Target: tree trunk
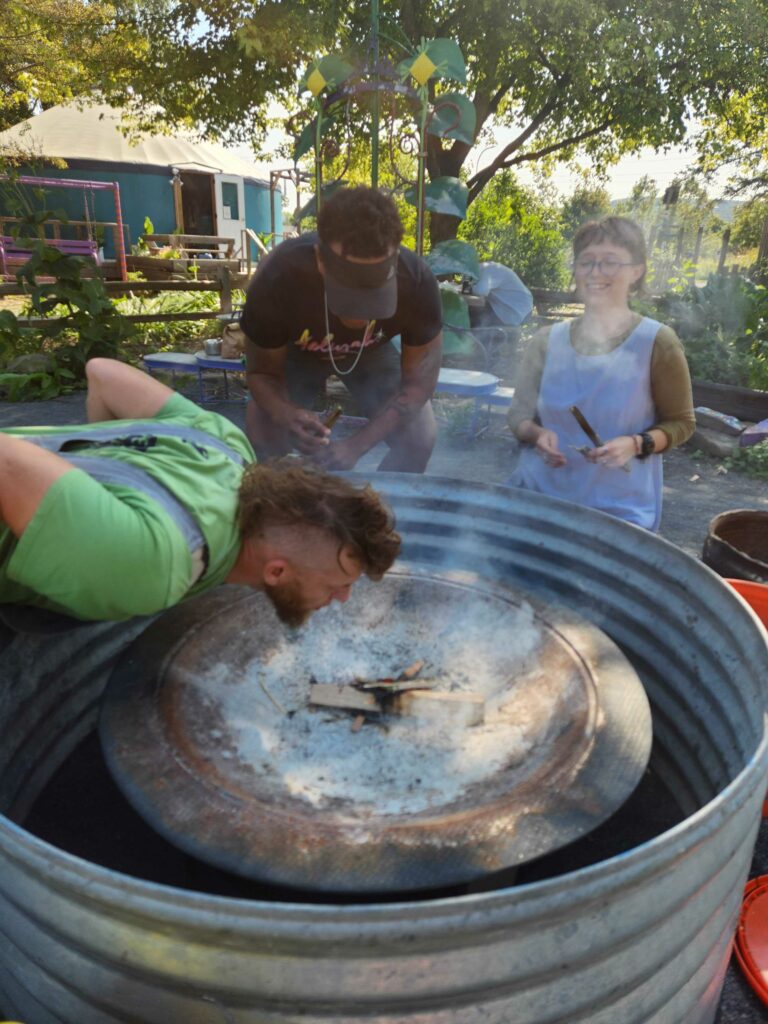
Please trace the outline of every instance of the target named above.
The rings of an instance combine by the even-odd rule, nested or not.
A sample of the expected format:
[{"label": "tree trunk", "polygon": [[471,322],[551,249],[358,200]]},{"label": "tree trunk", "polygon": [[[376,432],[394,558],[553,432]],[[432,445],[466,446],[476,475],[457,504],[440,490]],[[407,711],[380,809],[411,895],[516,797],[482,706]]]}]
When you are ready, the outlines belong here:
[{"label": "tree trunk", "polygon": [[458,228],[461,222],[460,218],[445,214],[431,213],[429,222],[431,247],[440,242],[455,239],[457,234]]},{"label": "tree trunk", "polygon": [[[430,181],[441,176],[458,178],[462,167],[470,151],[470,147],[463,143],[455,141],[444,148],[440,139],[432,136],[428,139],[427,169]],[[430,241],[432,247],[440,242],[455,239],[461,219],[452,215],[432,213],[429,216]]]}]

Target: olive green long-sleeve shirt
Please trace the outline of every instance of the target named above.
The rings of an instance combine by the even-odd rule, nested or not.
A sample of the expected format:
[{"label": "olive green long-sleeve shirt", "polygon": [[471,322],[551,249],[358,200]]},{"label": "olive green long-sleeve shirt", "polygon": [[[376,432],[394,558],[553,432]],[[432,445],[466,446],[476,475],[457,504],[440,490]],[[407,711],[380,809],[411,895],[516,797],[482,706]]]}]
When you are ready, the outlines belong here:
[{"label": "olive green long-sleeve shirt", "polygon": [[[659,429],[667,436],[669,448],[683,444],[694,432],[695,422],[690,376],[683,347],[674,330],[663,324],[655,337],[651,360],[651,383],[652,397],[657,413],[657,422],[648,425],[648,429]],[[549,326],[537,332],[531,339],[522,360],[515,384],[515,396],[508,414],[509,425],[516,436],[519,425],[526,420],[535,420],[540,386],[546,358],[550,330]],[[590,355],[589,339],[579,336],[580,317],[571,324],[571,340],[577,352]],[[623,335],[615,340],[612,348],[618,347],[642,319],[636,314],[632,327]]]}]

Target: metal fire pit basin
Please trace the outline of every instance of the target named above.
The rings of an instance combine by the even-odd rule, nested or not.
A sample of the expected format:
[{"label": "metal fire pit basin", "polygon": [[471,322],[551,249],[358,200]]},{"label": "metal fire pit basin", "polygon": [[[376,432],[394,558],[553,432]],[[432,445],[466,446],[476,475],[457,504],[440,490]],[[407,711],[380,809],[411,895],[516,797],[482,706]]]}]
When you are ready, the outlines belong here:
[{"label": "metal fire pit basin", "polygon": [[[593,829],[626,799],[641,777],[650,755],[651,723],[647,699],[635,671],[606,634],[571,612],[467,572],[437,573],[401,567],[379,583],[360,582],[349,605],[325,609],[297,632],[282,627],[264,597],[230,587],[167,612],[133,643],[113,673],[105,695],[99,730],[112,775],[140,814],[166,838],[197,857],[244,876],[280,884],[329,891],[404,891],[465,882],[542,855]],[[479,693],[485,700],[485,722],[472,727],[442,718],[387,715],[354,733],[349,712],[308,706],[310,679],[344,683],[393,675],[418,658],[425,659],[424,677],[441,677],[440,689]]]}]

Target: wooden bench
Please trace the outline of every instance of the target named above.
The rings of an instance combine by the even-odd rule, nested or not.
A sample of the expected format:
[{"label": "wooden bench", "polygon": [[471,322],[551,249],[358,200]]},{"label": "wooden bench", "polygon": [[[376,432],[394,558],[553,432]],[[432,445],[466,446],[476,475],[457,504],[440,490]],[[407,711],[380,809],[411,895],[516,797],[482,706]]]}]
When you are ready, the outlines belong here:
[{"label": "wooden bench", "polygon": [[[0,239],[0,274],[9,275],[9,266],[20,266],[27,262],[32,255],[31,250],[20,245],[18,240],[10,236],[2,235]],[[98,248],[95,242],[87,239],[78,239],[47,238],[43,239],[47,246],[55,248],[65,255],[81,256],[98,261]]]},{"label": "wooden bench", "polygon": [[[202,253],[214,251],[213,258],[220,259],[233,259],[235,249],[235,239],[230,237],[178,234],[163,234],[153,233],[142,236],[151,253],[157,249],[171,248],[179,251],[183,257],[190,258],[200,257]],[[224,246],[223,251],[219,246]]]}]

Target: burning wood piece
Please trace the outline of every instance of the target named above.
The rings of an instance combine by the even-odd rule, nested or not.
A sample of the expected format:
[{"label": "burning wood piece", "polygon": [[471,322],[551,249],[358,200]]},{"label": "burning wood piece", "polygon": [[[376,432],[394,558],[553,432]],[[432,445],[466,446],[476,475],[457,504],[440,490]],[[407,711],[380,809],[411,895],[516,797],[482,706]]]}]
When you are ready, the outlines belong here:
[{"label": "burning wood piece", "polygon": [[353,684],[356,689],[366,692],[371,691],[383,691],[390,694],[394,694],[415,689],[433,689],[446,680],[441,678],[425,679],[419,679],[411,681],[396,679],[385,678],[374,680],[365,680],[359,679]]},{"label": "burning wood piece", "polygon": [[324,421],[324,425],[327,429],[331,430],[343,412],[343,409],[341,405],[336,405]]},{"label": "burning wood piece", "polygon": [[366,692],[353,685],[311,683],[309,705],[355,712],[357,716],[352,730],[357,732],[361,726],[356,723],[361,716],[379,715],[388,712],[424,717],[436,718],[440,717],[469,726],[480,724],[484,721],[484,700],[479,694],[456,692],[441,692],[425,689],[410,688],[393,693],[380,686],[375,687],[377,692]]},{"label": "burning wood piece", "polygon": [[397,677],[398,680],[411,680],[418,676],[426,663],[421,659],[414,662],[400,673]]},{"label": "burning wood piece", "polygon": [[422,660],[417,660],[395,676],[372,680],[357,678],[355,684],[360,690],[384,690],[389,693],[395,693],[414,688],[435,688],[442,680],[438,678],[432,679],[416,679],[426,663]]}]

